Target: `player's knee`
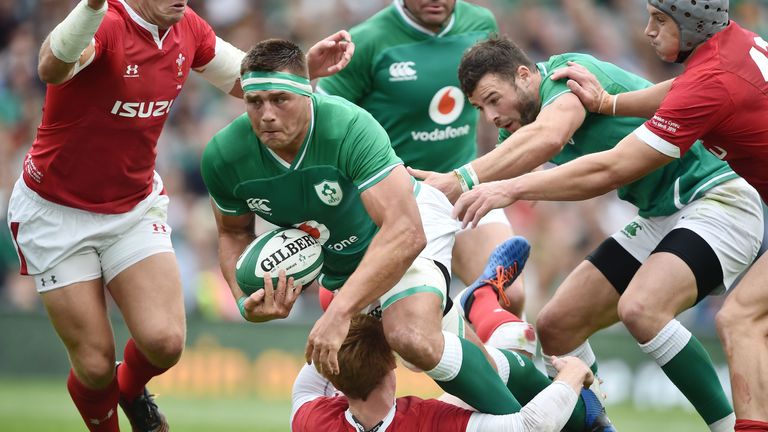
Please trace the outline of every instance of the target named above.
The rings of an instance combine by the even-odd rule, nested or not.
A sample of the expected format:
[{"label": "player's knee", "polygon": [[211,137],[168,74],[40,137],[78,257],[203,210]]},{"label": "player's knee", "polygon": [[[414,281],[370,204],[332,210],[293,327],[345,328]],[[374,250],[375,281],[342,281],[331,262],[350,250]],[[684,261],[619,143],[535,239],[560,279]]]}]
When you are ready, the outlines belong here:
[{"label": "player's knee", "polygon": [[754,313],[754,311],[733,301],[726,301],[716,315],[715,320],[717,330],[723,341],[726,342],[736,335],[742,336],[754,332],[759,332],[763,331],[768,323],[760,323],[759,314]]},{"label": "player's knee", "polygon": [[[623,298],[618,303],[617,311],[620,321],[631,331],[641,331],[647,328],[652,324],[664,319],[660,315],[643,303],[630,298]],[[669,317],[670,321],[673,318]]]},{"label": "player's knee", "polygon": [[72,359],[73,368],[84,385],[90,388],[103,388],[111,382],[115,373],[115,357],[114,352],[92,351],[87,353],[83,352],[76,357]]},{"label": "player's knee", "polygon": [[385,331],[386,339],[394,351],[398,353],[404,360],[423,370],[428,370],[434,368],[439,362],[442,355],[442,334],[434,335],[428,335],[416,328],[404,325]]},{"label": "player's knee", "polygon": [[147,340],[142,340],[140,344],[145,349],[144,353],[155,366],[166,368],[175,365],[180,358],[184,348],[185,340],[185,336],[183,331],[169,330],[159,332]]},{"label": "player's knee", "polygon": [[551,305],[547,305],[539,312],[536,322],[536,328],[540,342],[544,348],[559,346],[568,333],[568,329],[564,328],[566,314]]}]

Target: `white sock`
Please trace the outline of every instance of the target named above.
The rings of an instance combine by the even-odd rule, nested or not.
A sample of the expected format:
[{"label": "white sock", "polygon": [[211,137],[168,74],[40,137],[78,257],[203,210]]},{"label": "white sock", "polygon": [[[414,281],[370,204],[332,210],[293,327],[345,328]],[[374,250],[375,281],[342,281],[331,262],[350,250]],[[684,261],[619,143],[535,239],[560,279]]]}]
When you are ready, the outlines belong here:
[{"label": "white sock", "polygon": [[496,369],[498,374],[502,380],[505,384],[508,382],[510,373],[510,366],[508,360],[504,354],[498,349],[490,345],[485,345],[486,350],[493,359],[496,365]]},{"label": "white sock", "polygon": [[648,342],[644,344],[639,344],[642,351],[650,356],[656,361],[659,366],[664,366],[684,348],[690,340],[692,335],[679,321],[673,319],[652,339]]},{"label": "white sock", "polygon": [[461,342],[458,336],[449,332],[443,331],[444,343],[444,349],[439,363],[432,369],[425,372],[429,377],[437,381],[451,381],[457,376],[461,368],[463,357]]},{"label": "white sock", "polygon": [[[591,346],[587,340],[584,343],[572,351],[568,353],[558,356],[559,357],[573,356],[579,358],[590,368],[594,365],[596,358]],[[550,378],[554,378],[557,374],[557,371],[552,364],[551,359],[551,355],[542,352],[542,355],[547,374]]]},{"label": "white sock", "polygon": [[730,415],[709,425],[710,431],[713,432],[733,432],[735,428],[736,418],[735,413],[731,413]]}]

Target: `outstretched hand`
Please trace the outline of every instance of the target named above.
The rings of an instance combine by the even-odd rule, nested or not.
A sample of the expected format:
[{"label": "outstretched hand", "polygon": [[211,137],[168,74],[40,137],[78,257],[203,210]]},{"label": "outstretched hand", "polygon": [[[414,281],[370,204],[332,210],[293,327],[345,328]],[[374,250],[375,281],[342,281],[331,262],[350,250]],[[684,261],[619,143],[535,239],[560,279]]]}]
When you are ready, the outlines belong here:
[{"label": "outstretched hand", "polygon": [[339,374],[340,370],[337,354],[349,331],[351,321],[351,317],[335,312],[332,304],[315,324],[310,332],[305,349],[305,358],[308,364],[312,363],[320,373],[326,376]]},{"label": "outstretched hand", "polygon": [[430,171],[415,169],[407,166],[408,173],[418,180],[422,180],[427,184],[441,191],[448,198],[451,203],[455,203],[461,194],[462,192],[458,179],[453,172],[445,173],[441,173]]},{"label": "outstretched hand", "polygon": [[589,112],[598,113],[609,113],[612,102],[612,95],[607,93],[594,75],[585,67],[569,60],[567,67],[555,70],[549,79],[558,80],[568,77],[567,85],[570,90],[578,97],[584,106]]},{"label": "outstretched hand", "polygon": [[310,79],[313,79],[332,75],[343,69],[350,61],[354,53],[355,47],[350,34],[345,30],[341,30],[325,38],[318,42],[309,49],[306,56]]},{"label": "outstretched hand", "polygon": [[510,184],[511,180],[504,180],[485,183],[477,185],[471,190],[462,194],[454,205],[453,216],[462,222],[462,228],[469,226],[476,227],[483,216],[493,209],[498,208],[505,208],[518,200],[511,191]]}]

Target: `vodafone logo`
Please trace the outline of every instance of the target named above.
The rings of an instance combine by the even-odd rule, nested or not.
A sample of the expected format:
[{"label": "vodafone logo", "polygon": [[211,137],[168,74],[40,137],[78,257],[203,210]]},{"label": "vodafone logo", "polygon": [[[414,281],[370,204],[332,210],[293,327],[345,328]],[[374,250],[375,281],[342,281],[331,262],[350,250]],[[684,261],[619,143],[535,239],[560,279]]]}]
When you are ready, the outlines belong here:
[{"label": "vodafone logo", "polygon": [[464,106],[464,95],[460,89],[454,86],[446,86],[437,91],[430,102],[429,111],[430,118],[436,123],[442,125],[446,125],[452,123],[459,117],[463,110]]}]

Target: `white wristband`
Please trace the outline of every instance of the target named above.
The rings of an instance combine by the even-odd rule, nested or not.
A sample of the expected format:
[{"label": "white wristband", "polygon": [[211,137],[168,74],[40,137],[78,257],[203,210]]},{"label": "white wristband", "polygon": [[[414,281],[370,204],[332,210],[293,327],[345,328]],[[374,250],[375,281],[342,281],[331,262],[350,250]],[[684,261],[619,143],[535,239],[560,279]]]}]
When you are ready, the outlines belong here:
[{"label": "white wristband", "polygon": [[51,50],[55,57],[67,63],[75,63],[80,57],[83,51],[89,46],[105,15],[108,8],[108,2],[104,3],[103,7],[98,10],[94,10],[89,7],[86,0],[82,0],[64,20],[51,32],[49,41]]},{"label": "white wristband", "polygon": [[612,116],[616,116],[616,110],[617,102],[619,95],[620,94],[615,94],[617,95],[614,95],[612,107]]}]

